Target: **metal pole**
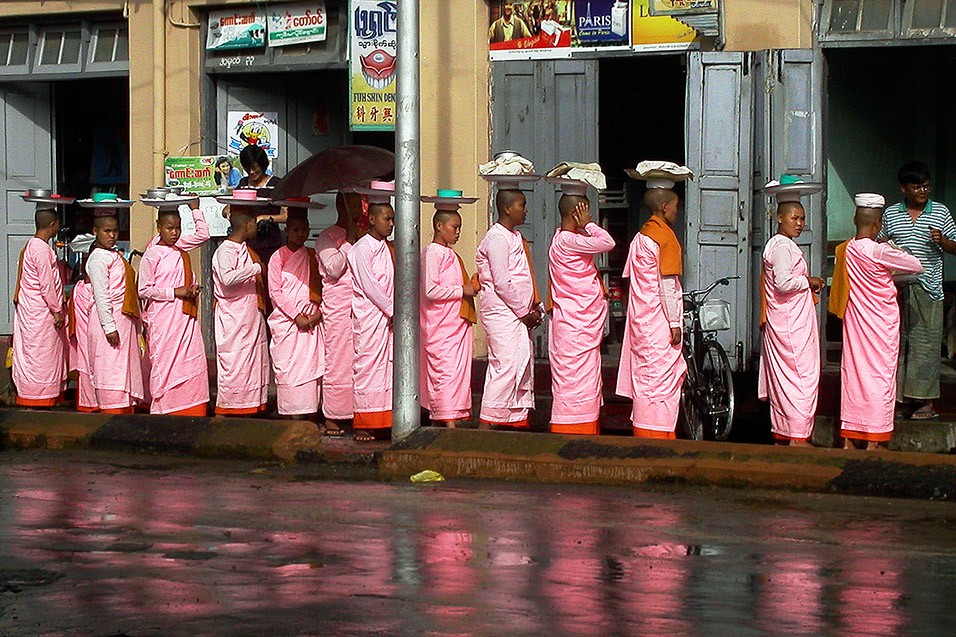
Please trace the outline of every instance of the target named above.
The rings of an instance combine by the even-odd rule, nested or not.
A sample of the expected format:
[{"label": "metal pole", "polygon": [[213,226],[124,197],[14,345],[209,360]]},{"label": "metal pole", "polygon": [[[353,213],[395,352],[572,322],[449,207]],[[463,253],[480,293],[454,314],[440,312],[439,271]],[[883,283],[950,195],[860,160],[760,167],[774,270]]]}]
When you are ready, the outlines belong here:
[{"label": "metal pole", "polygon": [[396,164],[395,269],[393,335],[394,341],[393,372],[393,406],[392,439],[396,441],[405,438],[420,426],[420,318],[419,313],[420,261],[420,159],[419,66],[419,0],[399,0],[397,21]]}]

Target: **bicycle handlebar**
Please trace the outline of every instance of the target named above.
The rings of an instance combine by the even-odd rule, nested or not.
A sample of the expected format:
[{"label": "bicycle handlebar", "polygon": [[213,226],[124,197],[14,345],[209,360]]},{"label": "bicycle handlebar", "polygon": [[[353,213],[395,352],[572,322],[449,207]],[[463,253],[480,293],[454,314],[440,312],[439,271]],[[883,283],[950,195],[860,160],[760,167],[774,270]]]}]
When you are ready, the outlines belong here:
[{"label": "bicycle handlebar", "polygon": [[697,302],[703,301],[718,285],[729,285],[730,280],[735,280],[740,278],[740,276],[732,276],[730,277],[724,277],[716,280],[704,289],[694,290],[682,293],[683,298]]}]

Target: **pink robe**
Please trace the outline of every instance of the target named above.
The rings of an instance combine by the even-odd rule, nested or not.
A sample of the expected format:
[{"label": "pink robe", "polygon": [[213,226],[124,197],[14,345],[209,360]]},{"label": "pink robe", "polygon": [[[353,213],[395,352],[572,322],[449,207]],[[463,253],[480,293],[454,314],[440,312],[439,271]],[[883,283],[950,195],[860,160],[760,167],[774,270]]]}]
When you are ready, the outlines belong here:
[{"label": "pink robe", "polygon": [[13,325],[13,356],[12,375],[18,398],[28,402],[38,401],[49,403],[60,397],[65,387],[67,376],[67,335],[65,327],[59,330],[54,327],[54,312],[60,312],[65,317],[62,279],[56,263],[56,256],[49,244],[35,237],[31,237],[24,248],[18,302],[15,307]]},{"label": "pink robe", "polygon": [[437,421],[464,420],[470,418],[472,401],[471,382],[472,354],[472,324],[461,317],[463,278],[459,257],[452,248],[431,242],[424,249],[422,255],[421,316],[421,405],[429,411],[431,419]]},{"label": "pink robe", "polygon": [[252,261],[247,245],[226,239],[217,249],[212,258],[213,289],[215,301],[214,322],[217,362],[217,389],[216,408],[232,412],[255,413],[267,403],[270,368],[265,319],[258,305],[256,278],[258,274],[265,278],[261,265]]},{"label": "pink robe", "polygon": [[[152,399],[150,413],[167,414],[200,406],[209,402],[208,371],[204,345],[199,320],[183,313],[183,301],[175,297],[174,289],[184,285],[184,270],[180,251],[189,251],[202,245],[209,237],[209,232],[201,210],[192,210],[196,226],[195,234],[180,237],[175,246],[161,245],[157,236],[151,241],[141,260],[139,272],[139,295],[143,302],[143,318],[146,325],[147,346],[150,369],[149,391]],[[193,284],[197,281],[194,273]]]},{"label": "pink robe", "polygon": [[492,424],[526,424],[529,409],[534,407],[533,382],[533,349],[529,330],[520,319],[531,311],[534,304],[534,288],[529,265],[520,233],[496,223],[488,231],[476,250],[476,263],[482,288],[478,307],[479,318],[487,336],[488,352],[488,364],[481,404],[480,420]]},{"label": "pink robe", "polygon": [[660,272],[660,249],[658,244],[644,234],[638,233],[632,241],[622,276],[630,279],[626,324],[622,346],[616,393],[633,399],[632,422],[636,428],[669,433],[675,431],[686,364],[682,356],[681,344],[671,344],[670,326],[662,298],[662,278]]},{"label": "pink robe", "polygon": [[841,366],[841,411],[842,429],[862,434],[872,440],[888,440],[894,428],[894,405],[896,393],[896,379],[899,350],[900,316],[896,289],[890,270],[917,274],[923,269],[918,258],[888,245],[868,239],[853,239],[846,246],[846,265],[849,282],[849,295],[843,325],[843,354]]},{"label": "pink robe", "polygon": [[763,400],[769,399],[771,410],[771,429],[776,436],[788,439],[808,439],[811,435],[817,407],[818,389],[821,372],[818,323],[813,294],[809,286],[807,265],[802,252],[793,240],[778,233],[768,241],[763,253],[763,293],[766,303],[766,322],[763,327],[758,386],[758,397]]},{"label": "pink robe", "polygon": [[323,286],[322,305],[326,368],[322,380],[323,414],[328,419],[346,420],[353,418],[353,368],[354,348],[352,332],[352,275],[348,268],[347,257],[351,245],[346,240],[346,230],[334,224],[322,232],[318,237],[315,244]]},{"label": "pink robe", "polygon": [[[348,253],[348,262],[352,275],[352,322],[354,345],[353,377],[354,385],[354,410],[356,414],[392,412],[392,371],[393,357],[391,320],[393,313],[394,284],[392,255],[387,242],[378,240],[369,233],[355,243]],[[381,420],[378,425],[384,426],[385,421]]]},{"label": "pink robe", "polygon": [[561,432],[564,428],[553,425],[589,425],[588,430],[575,433],[598,433],[598,421],[600,409],[603,403],[600,348],[607,316],[608,305],[593,258],[614,248],[615,242],[609,233],[595,223],[589,223],[584,229],[586,234],[558,229],[553,237],[549,252],[549,274],[552,311],[549,332],[549,354],[551,366],[553,403],[551,419],[552,429]]},{"label": "pink robe", "polygon": [[[122,313],[126,291],[126,268],[123,257],[117,252],[100,248],[92,248],[86,267],[90,280],[94,304],[90,312],[90,325],[88,337],[92,383],[96,393],[97,406],[102,410],[118,410],[127,409],[144,400],[146,395],[142,353],[140,347],[141,321],[137,318]],[[114,331],[119,335],[119,346],[114,347],[106,340],[106,334]]]},{"label": "pink robe", "polygon": [[69,370],[77,372],[77,409],[83,411],[94,411],[97,407],[95,392],[91,381],[90,362],[88,343],[88,330],[93,302],[92,290],[89,284],[82,280],[78,280],[72,290],[70,302],[73,308],[72,314],[73,326],[69,328],[74,333],[69,338]]},{"label": "pink robe", "polygon": [[313,315],[320,309],[319,305],[310,300],[309,279],[311,253],[305,246],[293,253],[287,246],[283,246],[271,255],[268,266],[269,292],[274,308],[268,320],[271,337],[270,350],[277,387],[279,413],[285,415],[300,415],[316,413],[318,409],[321,379],[325,365],[325,350],[321,323],[303,332],[295,323],[295,318],[300,314]]}]

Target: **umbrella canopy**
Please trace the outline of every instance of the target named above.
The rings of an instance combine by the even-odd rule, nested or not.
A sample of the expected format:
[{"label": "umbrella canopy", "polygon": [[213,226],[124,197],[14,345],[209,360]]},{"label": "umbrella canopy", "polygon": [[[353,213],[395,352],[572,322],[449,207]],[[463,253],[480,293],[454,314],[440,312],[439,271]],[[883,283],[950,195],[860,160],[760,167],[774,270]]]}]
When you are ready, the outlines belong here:
[{"label": "umbrella canopy", "polygon": [[273,199],[286,199],[294,197],[306,197],[313,194],[346,188],[384,176],[394,171],[395,154],[382,148],[360,145],[352,145],[328,149],[314,155],[294,168],[281,180],[272,193]]}]

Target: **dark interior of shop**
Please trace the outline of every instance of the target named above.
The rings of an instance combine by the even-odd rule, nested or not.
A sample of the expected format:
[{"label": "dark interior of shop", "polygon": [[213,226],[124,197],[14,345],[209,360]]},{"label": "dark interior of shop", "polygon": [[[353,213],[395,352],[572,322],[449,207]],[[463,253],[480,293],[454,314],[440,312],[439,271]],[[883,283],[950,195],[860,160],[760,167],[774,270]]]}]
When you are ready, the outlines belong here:
[{"label": "dark interior of shop", "polygon": [[[129,198],[129,90],[127,77],[62,81],[54,84],[54,114],[58,174],[57,192],[70,197],[87,198],[96,192],[114,192],[122,198]],[[74,204],[66,208],[65,226],[69,237],[92,231],[92,217],[89,210]],[[122,215],[120,221],[121,241],[129,240],[129,215]]]}]

